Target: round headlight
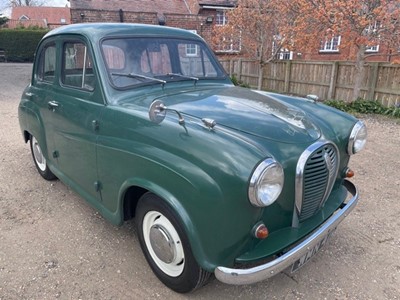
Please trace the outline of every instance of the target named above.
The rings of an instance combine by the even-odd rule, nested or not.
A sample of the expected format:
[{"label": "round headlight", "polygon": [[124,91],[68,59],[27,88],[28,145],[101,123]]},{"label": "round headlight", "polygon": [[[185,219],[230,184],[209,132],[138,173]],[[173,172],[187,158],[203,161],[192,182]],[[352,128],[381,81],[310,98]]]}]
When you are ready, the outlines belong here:
[{"label": "round headlight", "polygon": [[284,174],[282,166],[272,158],[268,158],[259,164],[253,173],[251,177],[249,187],[248,194],[251,204],[257,207],[264,207],[272,204],[279,196],[282,190],[283,186],[284,178]]},{"label": "round headlight", "polygon": [[364,123],[360,121],[358,121],[354,126],[350,135],[348,145],[347,151],[349,155],[355,154],[363,149],[366,143],[367,137],[367,129]]}]

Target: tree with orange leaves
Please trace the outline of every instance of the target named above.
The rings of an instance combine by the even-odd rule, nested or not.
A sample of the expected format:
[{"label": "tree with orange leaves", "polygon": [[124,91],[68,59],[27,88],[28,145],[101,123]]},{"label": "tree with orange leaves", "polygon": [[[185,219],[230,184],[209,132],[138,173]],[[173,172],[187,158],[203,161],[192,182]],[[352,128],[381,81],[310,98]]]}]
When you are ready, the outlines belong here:
[{"label": "tree with orange leaves", "polygon": [[[362,85],[365,75],[365,66],[366,58],[373,55],[378,55],[372,51],[378,47],[384,47],[390,52],[397,54],[400,46],[400,1],[396,0],[363,0],[359,1],[349,0],[287,0],[286,6],[294,3],[302,8],[303,14],[298,15],[298,24],[312,29],[307,31],[307,38],[301,38],[301,28],[297,28],[296,41],[296,47],[305,47],[304,43],[314,45],[318,42],[318,38],[323,41],[332,39],[333,36],[341,36],[339,49],[349,49],[349,59],[355,60],[355,72],[352,99],[355,100],[359,98]],[[314,36],[314,32],[319,34]],[[315,32],[317,28],[319,32]]]},{"label": "tree with orange leaves", "polygon": [[[260,74],[264,65],[272,60],[287,42],[286,37],[279,35],[279,28],[283,27],[287,24],[281,24],[282,19],[275,14],[277,1],[273,0],[266,1],[264,0],[239,0],[236,8],[227,13],[228,24],[224,26],[216,26],[213,40],[214,48],[221,49],[239,50],[239,43],[241,54],[258,59],[260,66]],[[232,49],[232,44],[236,45],[237,49]],[[258,87],[261,88],[261,82],[259,82]]]},{"label": "tree with orange leaves", "polygon": [[377,54],[367,50],[377,46],[385,48],[397,55],[400,45],[400,0],[394,0],[267,0],[239,0],[237,8],[228,14],[229,22],[225,28],[218,28],[215,40],[221,37],[241,38],[243,51],[258,59],[261,66],[267,62],[275,58],[276,53],[282,48],[304,52],[310,52],[317,51],[322,43],[340,35],[340,42],[339,49],[349,49],[349,59],[355,60],[355,72],[353,93],[352,98],[355,100],[359,98],[365,72],[366,57]]}]

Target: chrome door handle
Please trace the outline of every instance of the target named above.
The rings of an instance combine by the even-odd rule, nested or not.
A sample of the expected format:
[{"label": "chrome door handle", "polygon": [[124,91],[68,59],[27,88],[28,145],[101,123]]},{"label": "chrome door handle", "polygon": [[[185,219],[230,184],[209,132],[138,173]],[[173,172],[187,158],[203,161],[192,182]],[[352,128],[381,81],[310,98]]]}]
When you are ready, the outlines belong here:
[{"label": "chrome door handle", "polygon": [[53,109],[53,110],[58,107],[58,102],[56,101],[51,101],[47,102],[47,103],[49,107],[49,109]]},{"label": "chrome door handle", "polygon": [[53,111],[55,111],[55,109],[59,107],[59,103],[55,101],[49,101],[48,104],[48,108]]}]

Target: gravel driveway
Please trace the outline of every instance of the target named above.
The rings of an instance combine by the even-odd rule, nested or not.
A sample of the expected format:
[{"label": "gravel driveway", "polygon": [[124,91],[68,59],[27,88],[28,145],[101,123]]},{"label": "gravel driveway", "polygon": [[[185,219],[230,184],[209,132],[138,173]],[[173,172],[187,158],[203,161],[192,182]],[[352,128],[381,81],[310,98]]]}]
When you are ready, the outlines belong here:
[{"label": "gravel driveway", "polygon": [[22,90],[29,82],[32,66],[28,64],[0,64],[0,271],[0,300],[7,299],[200,299],[400,299],[400,143],[400,121],[381,117],[363,117],[369,129],[369,140],[365,151],[353,157],[351,165],[356,174],[353,180],[360,190],[361,198],[357,207],[339,227],[327,245],[311,261],[295,274],[282,273],[271,279],[251,286],[227,286],[215,280],[193,294],[179,295],[164,287],[152,273],[141,252],[133,222],[129,222],[119,228],[108,223],[82,199],[59,181],[47,182],[38,175],[31,158],[29,146],[23,142],[18,123],[17,107]]}]

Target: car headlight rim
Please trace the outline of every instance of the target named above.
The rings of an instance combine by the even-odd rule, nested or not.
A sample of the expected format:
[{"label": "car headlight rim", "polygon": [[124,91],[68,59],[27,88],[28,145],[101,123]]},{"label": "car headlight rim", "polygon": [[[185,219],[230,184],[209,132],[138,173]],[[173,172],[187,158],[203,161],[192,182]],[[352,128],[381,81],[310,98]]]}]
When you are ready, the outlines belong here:
[{"label": "car headlight rim", "polygon": [[358,121],[353,127],[349,139],[347,151],[348,154],[351,155],[355,154],[362,150],[365,146],[365,145],[367,138],[367,129],[365,125],[362,121]]},{"label": "car headlight rim", "polygon": [[251,204],[256,207],[265,207],[270,205],[274,203],[278,198],[283,188],[284,176],[283,168],[277,161],[272,158],[267,158],[259,164],[253,172],[250,180],[248,192],[249,199]]}]

